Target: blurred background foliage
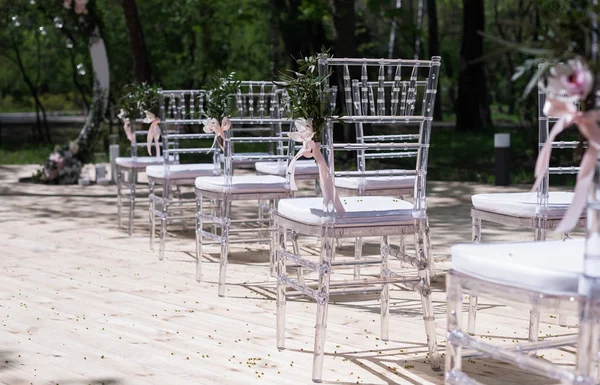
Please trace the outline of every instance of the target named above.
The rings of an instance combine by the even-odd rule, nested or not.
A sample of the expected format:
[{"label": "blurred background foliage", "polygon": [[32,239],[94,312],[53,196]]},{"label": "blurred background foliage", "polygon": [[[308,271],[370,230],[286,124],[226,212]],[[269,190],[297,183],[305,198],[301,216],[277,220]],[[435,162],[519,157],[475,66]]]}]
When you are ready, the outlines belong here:
[{"label": "blurred background foliage", "polygon": [[[236,71],[238,79],[270,80],[281,70],[295,67],[295,58],[320,52],[322,47],[330,48],[334,56],[426,58],[436,54],[443,57],[435,121],[447,123],[432,136],[432,174],[439,179],[461,178],[460,169],[469,170],[466,179],[488,182],[493,160],[492,135],[495,131],[512,132],[516,155],[515,175],[522,175],[523,182],[529,181],[536,153],[537,117],[535,92],[526,99],[520,98],[529,78],[511,80],[516,68],[531,56],[499,44],[493,39],[483,38],[482,34],[521,44],[542,45],[550,27],[569,17],[569,12],[586,0],[217,0],[89,0],[108,50],[111,76],[111,101],[115,107],[124,86],[134,81],[148,81],[167,89],[199,89],[219,69],[225,73]],[[52,10],[45,13],[35,6],[35,1],[62,4],[62,0],[0,0],[0,112],[36,111],[31,90],[24,79],[25,73],[36,88],[40,102],[47,111],[86,112],[92,92],[92,73],[86,37],[75,35],[70,39],[53,26]],[[436,162],[447,163],[456,167],[435,169]],[[12,16],[19,16],[22,25],[16,27]],[[24,68],[16,64],[17,50]]]}]

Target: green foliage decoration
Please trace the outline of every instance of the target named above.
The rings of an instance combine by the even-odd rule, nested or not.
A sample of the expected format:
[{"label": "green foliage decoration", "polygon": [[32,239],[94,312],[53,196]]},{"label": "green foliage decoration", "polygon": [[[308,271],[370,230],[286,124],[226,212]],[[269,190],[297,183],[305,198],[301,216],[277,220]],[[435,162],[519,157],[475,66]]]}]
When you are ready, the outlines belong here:
[{"label": "green foliage decoration", "polygon": [[[315,141],[320,141],[325,121],[334,114],[331,101],[332,96],[328,87],[328,80],[332,73],[321,75],[318,72],[318,55],[313,55],[296,60],[298,67],[298,71],[289,71],[280,75],[279,80],[275,82],[276,85],[284,88],[289,96],[290,110],[292,119],[311,119],[312,121]],[[328,50],[323,50],[323,54],[331,57]]]},{"label": "green foliage decoration", "polygon": [[219,69],[214,76],[212,76],[207,85],[207,91],[204,115],[208,118],[213,118],[218,120],[219,124],[222,124],[222,120],[227,117],[230,117],[235,111],[235,103],[231,100],[240,88],[241,81],[233,79],[235,78],[235,72],[231,72],[226,77]]}]

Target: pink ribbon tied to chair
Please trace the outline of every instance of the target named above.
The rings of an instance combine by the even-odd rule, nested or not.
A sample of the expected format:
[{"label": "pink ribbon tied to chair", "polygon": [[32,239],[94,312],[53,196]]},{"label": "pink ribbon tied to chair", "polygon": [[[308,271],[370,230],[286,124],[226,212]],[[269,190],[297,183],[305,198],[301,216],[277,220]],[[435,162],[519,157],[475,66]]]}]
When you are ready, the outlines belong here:
[{"label": "pink ribbon tied to chair", "polygon": [[[222,120],[222,124],[219,124],[218,120],[214,118],[211,118],[204,121],[204,126],[203,131],[206,133],[214,133],[215,135],[214,141],[212,147],[215,147],[217,143],[219,136],[223,141],[225,140],[224,135],[225,131],[229,130],[231,126],[231,122],[229,118],[225,117]],[[222,144],[220,148],[223,148]]]},{"label": "pink ribbon tied to chair", "polygon": [[301,142],[302,146],[290,163],[287,170],[290,176],[290,187],[292,191],[297,191],[297,186],[295,182],[295,170],[297,160],[301,157],[310,158],[314,158],[319,170],[319,178],[324,201],[325,205],[332,201],[335,211],[341,216],[345,215],[345,210],[335,188],[334,177],[329,174],[325,159],[321,153],[321,145],[313,140],[315,134],[312,128],[312,123],[311,119],[299,119],[295,121],[297,132],[288,132],[288,136],[296,142]]},{"label": "pink ribbon tied to chair", "polygon": [[135,136],[132,131],[131,128],[131,124],[130,120],[123,109],[121,109],[119,114],[116,116],[123,121],[123,128],[126,135],[126,136],[130,142],[130,143],[134,144],[135,142]]},{"label": "pink ribbon tied to chair", "polygon": [[152,144],[153,140],[155,142],[156,156],[158,158],[160,158],[160,146],[159,141],[161,133],[160,126],[161,121],[156,115],[149,111],[144,111],[146,115],[143,121],[145,123],[150,123],[147,135],[147,149],[150,156],[151,154]]},{"label": "pink ribbon tied to chair", "polygon": [[591,90],[593,82],[592,76],[580,59],[574,59],[566,63],[562,63],[552,68],[548,82],[548,89],[552,95],[562,95],[558,97],[548,97],[544,106],[543,111],[546,116],[558,117],[559,119],[552,128],[539,154],[535,168],[536,180],[532,190],[538,189],[548,167],[551,155],[553,141],[563,130],[571,125],[576,125],[581,133],[588,141],[588,146],[582,158],[577,178],[573,200],[555,231],[562,232],[567,232],[575,227],[586,205],[588,192],[592,181],[596,164],[600,150],[600,127],[597,122],[600,118],[600,110],[578,111],[575,101],[585,99]]}]

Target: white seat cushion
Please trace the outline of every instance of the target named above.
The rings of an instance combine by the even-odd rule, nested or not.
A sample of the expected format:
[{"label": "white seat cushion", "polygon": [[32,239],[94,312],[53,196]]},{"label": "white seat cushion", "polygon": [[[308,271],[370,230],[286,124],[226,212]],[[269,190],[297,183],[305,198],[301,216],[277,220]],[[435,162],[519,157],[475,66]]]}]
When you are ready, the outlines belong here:
[{"label": "white seat cushion", "polygon": [[[389,176],[385,177],[364,177],[364,189],[367,190],[396,189],[405,189],[414,187],[415,177],[413,176]],[[335,183],[336,187],[345,188],[347,189],[358,190],[358,185],[361,178],[355,177],[340,177],[335,179]]]},{"label": "white seat cushion", "polygon": [[[536,215],[537,201],[537,192],[527,192],[525,193],[506,193],[478,194],[472,196],[472,203],[475,208],[486,211],[502,214],[521,217],[532,217]],[[574,193],[570,192],[550,192],[549,197],[547,214],[551,217],[561,217],[569,207],[573,198]]]},{"label": "white seat cushion", "polygon": [[[204,164],[179,164],[169,165],[168,178],[173,180],[192,179],[202,176],[211,176],[219,174],[220,170],[215,168],[214,164],[210,163],[206,163]],[[146,167],[146,174],[150,177],[158,179],[165,179],[165,165],[153,165]]]},{"label": "white seat cushion", "polygon": [[479,278],[516,287],[549,293],[577,293],[579,278],[583,271],[584,239],[562,241],[548,241],[507,243],[462,244],[451,247],[452,269]]},{"label": "white seat cushion", "polygon": [[[230,191],[234,193],[273,192],[285,192],[290,191],[289,184],[286,183],[286,179],[281,177],[268,175],[239,176],[233,175],[231,182]],[[225,192],[225,176],[219,176],[217,177],[202,177],[196,178],[195,185],[197,189],[215,192]]]},{"label": "white seat cushion", "polygon": [[[263,174],[284,176],[287,172],[287,162],[270,162],[266,161],[264,162],[256,162],[255,167],[256,171]],[[295,175],[318,175],[319,171],[315,161],[313,160],[299,160],[296,162]]]},{"label": "white seat cushion", "polygon": [[117,157],[115,161],[117,165],[122,167],[135,168],[140,168],[144,169],[150,165],[163,165],[163,158],[151,157],[135,157],[137,158],[129,157]]},{"label": "white seat cushion", "polygon": [[[343,197],[341,200],[347,213],[342,217],[338,216],[336,219],[336,225],[388,225],[401,223],[405,223],[412,220],[413,204],[393,197]],[[321,224],[321,220],[323,216],[323,198],[319,197],[313,198],[301,198],[283,199],[279,201],[278,208],[278,214],[289,219],[299,222],[309,224]]]}]

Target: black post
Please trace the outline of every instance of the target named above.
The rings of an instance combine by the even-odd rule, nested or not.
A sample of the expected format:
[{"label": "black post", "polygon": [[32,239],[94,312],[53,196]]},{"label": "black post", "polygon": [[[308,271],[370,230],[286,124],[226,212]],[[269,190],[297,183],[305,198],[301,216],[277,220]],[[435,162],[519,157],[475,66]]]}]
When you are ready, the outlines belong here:
[{"label": "black post", "polygon": [[510,133],[500,133],[494,135],[495,159],[495,186],[506,186],[510,185]]}]

